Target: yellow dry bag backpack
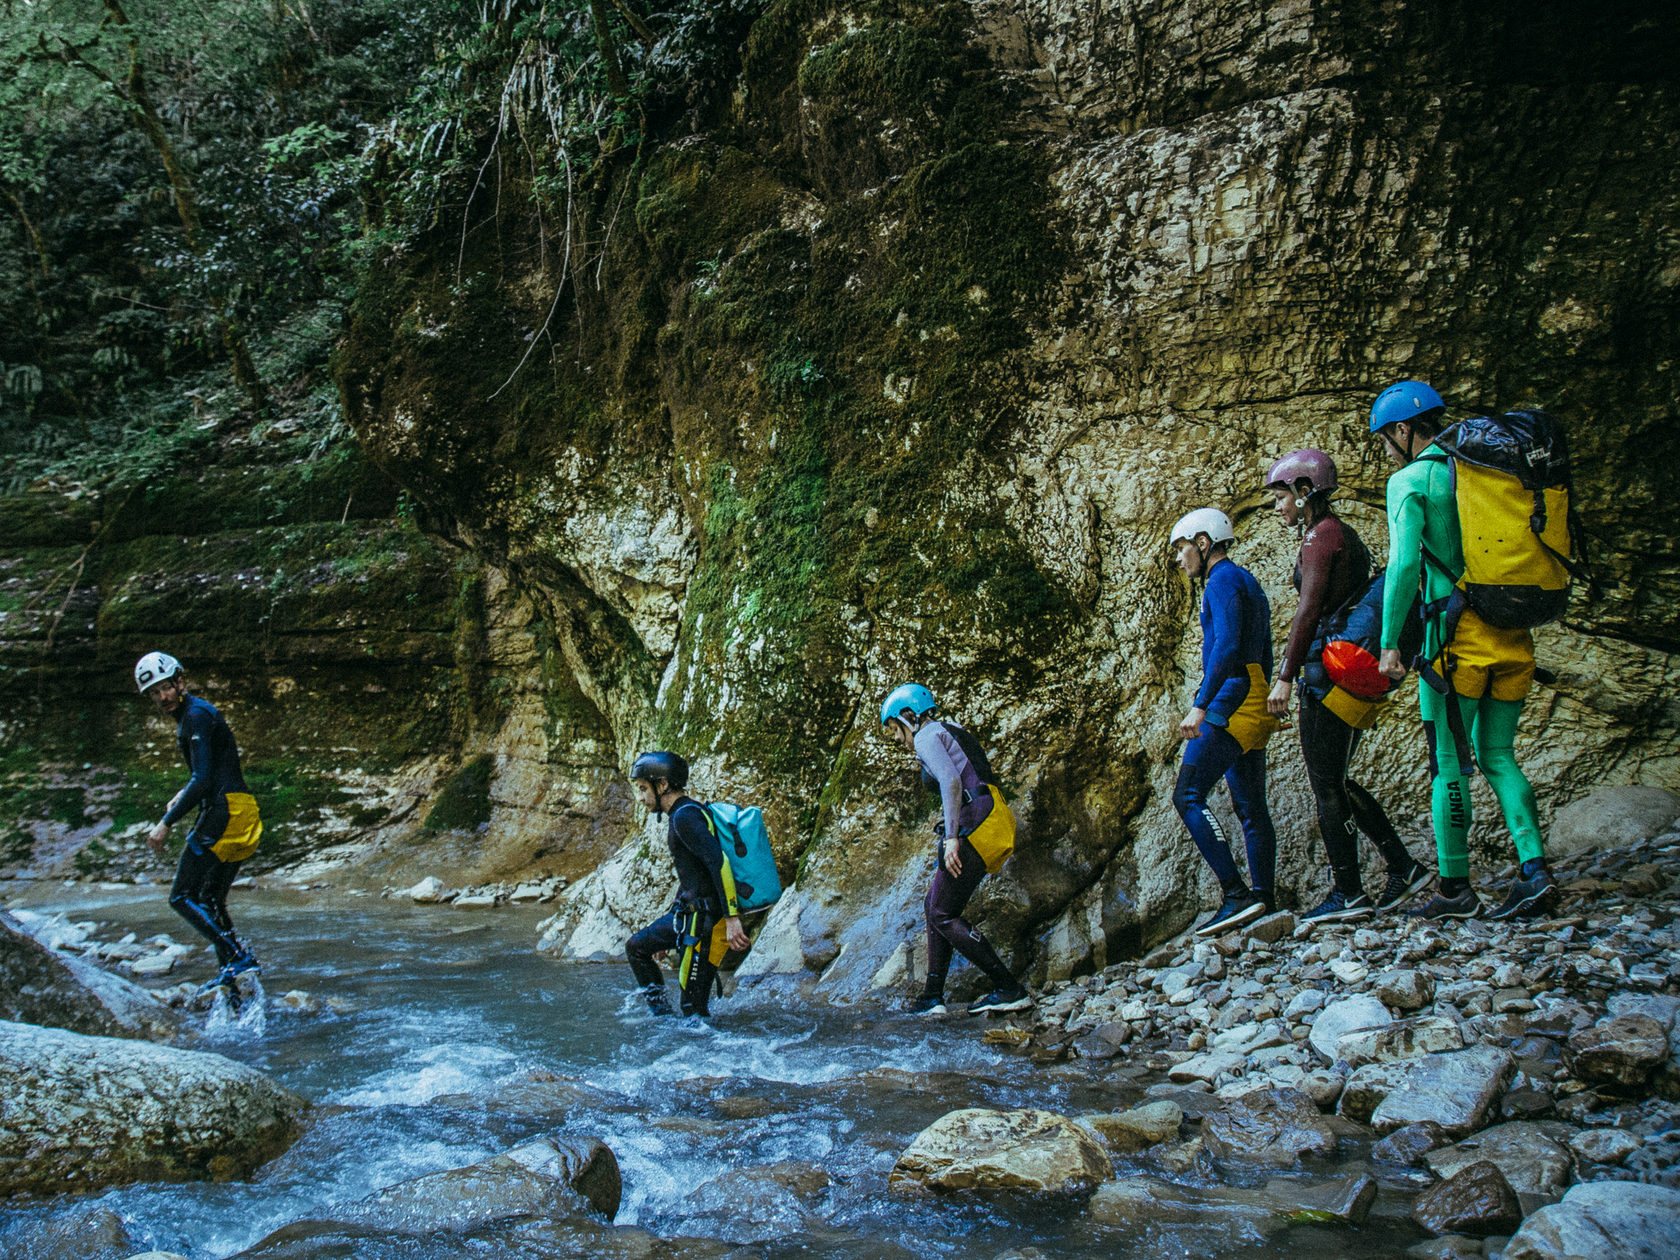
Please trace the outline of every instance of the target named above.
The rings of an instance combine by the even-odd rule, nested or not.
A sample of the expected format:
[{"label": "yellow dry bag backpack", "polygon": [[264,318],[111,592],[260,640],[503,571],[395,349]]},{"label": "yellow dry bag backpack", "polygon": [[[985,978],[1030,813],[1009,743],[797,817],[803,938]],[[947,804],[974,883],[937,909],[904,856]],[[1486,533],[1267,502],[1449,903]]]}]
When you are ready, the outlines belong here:
[{"label": "yellow dry bag backpack", "polygon": [[1563,616],[1577,565],[1571,557],[1570,460],[1563,428],[1543,410],[1524,410],[1460,421],[1443,432],[1435,443],[1449,455],[1466,569],[1457,583],[1470,607],[1489,625],[1509,629],[1535,628]]}]

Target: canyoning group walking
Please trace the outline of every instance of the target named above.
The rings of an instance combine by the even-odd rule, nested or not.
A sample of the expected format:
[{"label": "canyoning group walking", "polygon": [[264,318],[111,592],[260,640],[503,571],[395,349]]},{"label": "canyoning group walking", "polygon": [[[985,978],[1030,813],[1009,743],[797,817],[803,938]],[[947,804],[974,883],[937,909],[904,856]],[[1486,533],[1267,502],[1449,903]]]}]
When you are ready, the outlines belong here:
[{"label": "canyoning group walking", "polygon": [[[1230,515],[1214,505],[1190,510],[1173,525],[1167,541],[1180,569],[1199,590],[1202,677],[1176,732],[1184,746],[1171,802],[1220,887],[1220,904],[1194,931],[1208,937],[1239,929],[1275,910],[1276,835],[1266,798],[1269,740],[1294,718],[1330,877],[1326,896],[1297,917],[1308,924],[1354,922],[1387,912],[1438,920],[1541,915],[1556,894],[1537,821],[1535,796],[1514,755],[1515,732],[1536,672],[1532,629],[1562,615],[1571,579],[1568,452],[1562,433],[1544,412],[1526,411],[1447,422],[1444,399],[1423,381],[1402,381],[1379,394],[1368,414],[1370,435],[1396,467],[1387,484],[1388,564],[1375,574],[1370,549],[1335,507],[1338,467],[1323,450],[1296,449],[1273,462],[1260,484],[1280,519],[1302,535],[1292,571],[1298,602],[1279,654],[1274,654],[1269,601],[1256,578],[1231,555],[1238,542]],[[654,1014],[672,1013],[662,961],[675,958],[681,1014],[706,1017],[727,956],[750,948],[750,926],[782,893],[770,839],[759,809],[692,796],[688,761],[673,750],[638,755],[629,773],[644,809],[663,822],[678,891],[668,911],[629,937],[625,949],[636,983]],[[987,875],[1001,870],[1013,853],[1017,825],[987,750],[972,732],[944,715],[928,687],[909,681],[891,689],[879,706],[881,734],[914,758],[924,786],[937,797],[931,879],[925,898],[926,973],[910,1012],[940,1014],[951,962],[959,954],[983,974],[991,989],[967,1007],[971,1014],[1027,1009],[1033,997],[965,911]],[[169,902],[215,949],[220,970],[205,987],[229,986],[259,963],[235,932],[225,901],[240,862],[256,849],[262,821],[242,776],[234,736],[214,706],[187,692],[180,662],[153,651],[135,667],[138,689],[173,719],[190,777],[148,839],[160,852],[171,825],[197,807]],[[1378,799],[1352,776],[1352,764],[1364,736],[1407,675],[1418,675],[1436,849],[1433,868],[1408,850]],[[1500,905],[1485,908],[1469,884],[1470,776],[1482,773],[1499,802],[1520,865]],[[1211,802],[1222,779],[1240,824],[1246,855],[1246,876]],[[1365,887],[1358,847],[1363,834],[1385,862],[1380,891]]]}]

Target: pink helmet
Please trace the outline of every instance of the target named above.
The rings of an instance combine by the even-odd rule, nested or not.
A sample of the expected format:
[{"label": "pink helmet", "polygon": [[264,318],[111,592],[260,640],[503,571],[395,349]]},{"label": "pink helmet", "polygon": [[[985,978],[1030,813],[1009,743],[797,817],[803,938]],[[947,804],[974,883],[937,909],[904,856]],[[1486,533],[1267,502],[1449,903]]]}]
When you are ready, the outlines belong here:
[{"label": "pink helmet", "polygon": [[1302,449],[1288,453],[1275,462],[1268,474],[1265,485],[1267,489],[1278,487],[1294,489],[1298,481],[1307,480],[1315,493],[1329,493],[1337,488],[1338,482],[1336,466],[1332,458],[1324,452],[1316,449]]}]

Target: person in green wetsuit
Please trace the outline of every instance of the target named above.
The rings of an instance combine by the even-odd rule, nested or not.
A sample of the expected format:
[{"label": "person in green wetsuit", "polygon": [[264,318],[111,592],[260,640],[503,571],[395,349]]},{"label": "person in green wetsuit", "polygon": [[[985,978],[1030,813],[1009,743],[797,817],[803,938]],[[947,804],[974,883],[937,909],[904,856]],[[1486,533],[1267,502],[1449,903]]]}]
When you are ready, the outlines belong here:
[{"label": "person in green wetsuit", "polygon": [[[1420,684],[1420,707],[1431,752],[1432,806],[1440,881],[1436,894],[1410,914],[1426,919],[1473,919],[1483,908],[1470,884],[1467,836],[1473,813],[1468,778],[1478,764],[1497,797],[1522,866],[1503,903],[1488,916],[1497,919],[1538,916],[1555,896],[1555,885],[1546,865],[1534,793],[1514,756],[1514,738],[1535,667],[1531,632],[1493,627],[1467,607],[1455,618],[1444,613],[1426,621],[1424,655],[1451,683],[1451,696]],[[1448,600],[1465,567],[1449,457],[1436,443],[1446,407],[1439,394],[1423,382],[1403,381],[1382,392],[1371,409],[1370,428],[1399,467],[1386,484],[1390,542],[1388,578],[1385,584],[1380,669],[1392,679],[1403,679],[1409,667],[1398,650],[1403,624],[1421,580],[1425,604]],[[1467,735],[1474,750],[1475,765],[1461,755],[1459,732]],[[1463,725],[1456,724],[1448,704],[1456,706]]]}]

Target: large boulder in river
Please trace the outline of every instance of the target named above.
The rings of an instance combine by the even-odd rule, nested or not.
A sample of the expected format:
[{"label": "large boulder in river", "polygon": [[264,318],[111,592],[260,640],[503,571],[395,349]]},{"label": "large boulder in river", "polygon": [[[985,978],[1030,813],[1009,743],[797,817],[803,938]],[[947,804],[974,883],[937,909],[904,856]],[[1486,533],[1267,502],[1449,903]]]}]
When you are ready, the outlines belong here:
[{"label": "large boulder in river", "polygon": [[51,1026],[96,1036],[141,1037],[167,1042],[177,1031],[177,1016],[141,987],[79,959],[66,957],[37,940],[16,917],[0,910],[0,1020]]},{"label": "large boulder in river", "polygon": [[1680,1190],[1623,1181],[1602,1181],[1573,1186],[1560,1203],[1543,1207],[1528,1217],[1504,1249],[1505,1260],[1664,1260],[1675,1255],[1680,1229]]},{"label": "large boulder in river", "polygon": [[1680,795],[1666,788],[1653,785],[1626,785],[1600,789],[1558,810],[1547,837],[1547,855],[1555,860],[1574,853],[1625,846],[1664,832],[1680,817]]},{"label": "large boulder in river", "polygon": [[1062,1194],[1088,1193],[1113,1173],[1112,1163],[1091,1134],[1074,1122],[1053,1112],[1031,1109],[1000,1111],[972,1108],[949,1113],[921,1132],[894,1165],[888,1184],[897,1189],[924,1187],[941,1190],[1009,1190]]},{"label": "large boulder in river", "polygon": [[285,1149],[295,1137],[305,1101],[253,1069],[220,1055],[171,1048],[140,1041],[88,1036],[64,1030],[0,1021],[0,1193],[81,1190],[139,1180],[233,1179],[244,1176]]}]

